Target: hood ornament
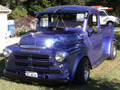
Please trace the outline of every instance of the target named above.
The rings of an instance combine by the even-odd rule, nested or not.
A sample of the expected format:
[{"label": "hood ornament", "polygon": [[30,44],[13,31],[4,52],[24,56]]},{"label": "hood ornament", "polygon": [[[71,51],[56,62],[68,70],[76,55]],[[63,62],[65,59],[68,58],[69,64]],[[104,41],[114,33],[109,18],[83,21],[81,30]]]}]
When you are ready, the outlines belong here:
[{"label": "hood ornament", "polygon": [[30,33],[34,39],[35,36],[35,33]]}]

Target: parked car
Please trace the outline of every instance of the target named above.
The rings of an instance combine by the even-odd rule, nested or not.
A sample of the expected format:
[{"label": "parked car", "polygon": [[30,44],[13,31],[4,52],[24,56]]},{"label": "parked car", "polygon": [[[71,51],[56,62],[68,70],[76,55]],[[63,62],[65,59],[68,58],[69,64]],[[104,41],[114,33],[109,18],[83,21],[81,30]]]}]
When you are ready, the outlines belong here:
[{"label": "parked car", "polygon": [[91,7],[83,6],[73,6],[69,5],[71,6],[60,6],[52,7],[45,9],[36,13],[39,14],[38,21],[36,29],[36,32],[28,34],[22,36],[20,41],[18,45],[11,45],[6,47],[3,52],[5,57],[5,64],[4,75],[10,78],[18,79],[22,80],[31,81],[29,82],[36,81],[40,82],[45,81],[59,81],[66,82],[68,81],[73,82],[79,84],[85,84],[89,81],[90,70],[95,68],[96,67],[105,60],[109,58],[110,59],[115,59],[116,57],[116,41],[114,35],[114,26],[101,26],[100,24],[99,11],[96,9]]},{"label": "parked car", "polygon": [[103,25],[112,26],[113,25],[117,26],[116,25],[120,24],[120,19],[118,17],[111,15],[108,14],[107,10],[113,10],[113,8],[106,7],[98,6],[91,6],[98,9],[100,16],[100,24]]},{"label": "parked car", "polygon": [[115,25],[115,26],[119,24],[120,24],[120,19],[117,17],[110,15],[108,15],[106,11],[102,10],[99,11],[100,15],[100,21],[101,25],[105,25],[110,26]]}]

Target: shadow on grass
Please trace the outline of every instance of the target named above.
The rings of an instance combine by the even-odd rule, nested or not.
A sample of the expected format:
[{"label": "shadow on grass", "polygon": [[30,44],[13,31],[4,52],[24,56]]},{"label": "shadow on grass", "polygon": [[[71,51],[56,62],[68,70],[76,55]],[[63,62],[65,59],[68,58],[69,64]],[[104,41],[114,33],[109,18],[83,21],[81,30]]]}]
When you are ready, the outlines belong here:
[{"label": "shadow on grass", "polygon": [[41,87],[45,87],[45,89],[43,90],[50,90],[48,89],[53,90],[119,90],[120,86],[120,83],[116,82],[115,81],[117,80],[112,80],[114,81],[110,82],[106,79],[100,79],[98,80],[90,79],[88,83],[89,84],[83,85],[78,85],[71,83],[53,83],[47,84],[49,83],[44,84],[46,83],[42,84],[43,83],[39,84],[41,83],[37,84],[28,83],[26,84],[38,86]]},{"label": "shadow on grass", "polygon": [[120,86],[120,83],[116,83],[113,81],[114,82],[109,82],[109,81],[104,79],[96,80],[90,79],[88,84],[84,85],[77,85],[69,83],[68,85],[68,83],[63,85],[55,86],[54,85],[52,86],[47,87],[49,86],[45,86],[46,88],[47,89],[52,88],[54,90],[119,90]]}]

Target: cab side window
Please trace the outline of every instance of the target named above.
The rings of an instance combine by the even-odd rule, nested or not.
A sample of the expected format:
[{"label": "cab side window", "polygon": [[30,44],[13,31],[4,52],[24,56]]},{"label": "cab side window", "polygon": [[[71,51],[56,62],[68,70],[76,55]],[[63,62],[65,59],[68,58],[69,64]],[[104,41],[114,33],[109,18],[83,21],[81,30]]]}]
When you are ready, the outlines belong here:
[{"label": "cab side window", "polygon": [[94,26],[98,26],[97,14],[92,14],[89,16],[88,23],[88,28],[92,28]]}]

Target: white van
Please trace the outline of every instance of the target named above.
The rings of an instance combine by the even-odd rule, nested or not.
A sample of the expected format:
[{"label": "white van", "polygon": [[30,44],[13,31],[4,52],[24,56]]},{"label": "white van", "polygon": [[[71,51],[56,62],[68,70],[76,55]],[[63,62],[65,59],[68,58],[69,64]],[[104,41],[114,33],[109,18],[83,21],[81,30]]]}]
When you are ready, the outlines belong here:
[{"label": "white van", "polygon": [[112,10],[113,8],[104,7],[100,6],[91,6],[98,9],[100,14],[100,23],[101,25],[105,25],[109,26],[116,25],[120,24],[120,19],[118,17],[114,16],[108,14],[106,10]]},{"label": "white van", "polygon": [[119,23],[120,19],[119,18],[111,15],[107,15],[109,14],[104,10],[99,10],[100,16],[100,24],[103,25],[108,25],[109,26],[114,25],[118,25],[120,22]]}]

